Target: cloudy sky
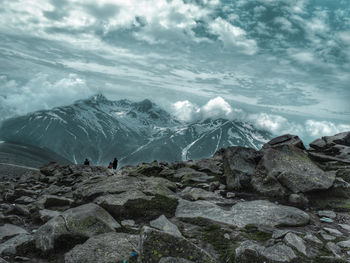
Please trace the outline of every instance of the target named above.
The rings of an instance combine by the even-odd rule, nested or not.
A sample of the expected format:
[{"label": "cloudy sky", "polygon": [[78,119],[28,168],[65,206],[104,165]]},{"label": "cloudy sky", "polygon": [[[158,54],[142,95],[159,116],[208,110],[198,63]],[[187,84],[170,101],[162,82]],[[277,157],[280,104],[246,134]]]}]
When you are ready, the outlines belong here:
[{"label": "cloudy sky", "polygon": [[134,100],[149,98],[186,120],[194,119],[199,111],[205,112],[214,108],[214,115],[226,114],[233,118],[251,119],[257,126],[279,133],[293,131],[312,137],[350,130],[350,0],[98,0],[1,0],[0,11],[0,112],[1,118],[66,104],[99,92],[112,99],[128,98]]}]

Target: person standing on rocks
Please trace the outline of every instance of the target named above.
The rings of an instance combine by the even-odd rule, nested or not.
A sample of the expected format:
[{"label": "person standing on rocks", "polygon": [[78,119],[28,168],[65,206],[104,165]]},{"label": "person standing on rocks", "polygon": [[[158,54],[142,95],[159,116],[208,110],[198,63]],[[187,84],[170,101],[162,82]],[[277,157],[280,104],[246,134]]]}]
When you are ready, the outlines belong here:
[{"label": "person standing on rocks", "polygon": [[117,158],[114,158],[113,165],[113,169],[116,170],[118,166],[118,162]]},{"label": "person standing on rocks", "polygon": [[84,166],[85,165],[89,166],[90,164],[89,160],[86,158],[84,162]]}]

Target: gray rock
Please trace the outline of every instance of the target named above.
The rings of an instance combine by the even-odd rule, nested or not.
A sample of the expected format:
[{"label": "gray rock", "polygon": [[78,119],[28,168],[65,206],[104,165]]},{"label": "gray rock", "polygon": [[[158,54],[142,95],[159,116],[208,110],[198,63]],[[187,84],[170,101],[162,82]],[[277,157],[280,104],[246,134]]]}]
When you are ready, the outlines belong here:
[{"label": "gray rock", "polygon": [[315,236],[309,233],[310,234],[308,234],[304,236],[304,240],[309,243],[311,243],[319,247],[322,247],[323,246],[323,242],[320,240]]},{"label": "gray rock", "polygon": [[336,213],[334,211],[328,210],[320,210],[322,211],[318,211],[317,213],[319,217],[327,217],[333,219],[337,218],[336,217]]},{"label": "gray rock", "polygon": [[264,250],[262,255],[268,260],[271,262],[292,262],[297,259],[297,257],[293,250],[289,247],[283,244],[279,243],[271,247],[269,247]]},{"label": "gray rock", "polygon": [[296,135],[286,134],[275,138],[271,140],[267,143],[263,145],[262,149],[275,148],[281,147],[284,145],[292,145],[303,150],[307,150],[306,149],[303,143],[299,137]]},{"label": "gray rock", "polygon": [[323,229],[330,234],[334,236],[340,237],[344,235],[343,233],[336,229],[332,228],[324,227]]},{"label": "gray rock", "polygon": [[180,200],[176,212],[176,216],[180,218],[194,218],[198,217],[229,224],[238,227],[244,227],[248,225],[284,226],[299,226],[306,225],[309,221],[309,215],[299,209],[292,207],[277,205],[268,201],[261,200],[239,203],[233,206],[231,210],[224,210],[216,205],[206,201],[201,201],[191,202],[184,200]]},{"label": "gray rock", "polygon": [[37,248],[45,252],[55,248],[55,243],[59,238],[76,239],[82,240],[100,234],[108,232],[112,232],[120,226],[104,209],[93,203],[89,203],[66,211],[59,216],[55,217],[39,228],[37,232],[35,233],[36,247]]},{"label": "gray rock", "polygon": [[338,242],[337,244],[339,247],[347,249],[350,249],[350,239],[347,239],[349,240]]},{"label": "gray rock", "polygon": [[288,199],[290,203],[296,206],[303,207],[307,206],[308,202],[309,203],[308,199],[304,195],[300,193],[301,194],[291,194]]},{"label": "gray rock", "polygon": [[332,223],[335,221],[332,219],[327,217],[324,217],[320,218],[320,221],[326,223]]},{"label": "gray rock", "polygon": [[331,235],[329,235],[323,232],[320,233],[320,234],[323,239],[327,241],[332,241],[336,239],[337,238]]},{"label": "gray rock", "polygon": [[[302,192],[303,193],[316,190],[323,190],[328,189],[332,186],[335,179],[335,173],[326,173],[310,160],[306,153],[300,149],[290,145],[286,145],[278,150],[271,148],[264,151],[264,156],[258,166],[255,178],[252,182],[256,190],[264,194],[268,194],[271,190],[273,194],[279,194],[274,191],[281,191],[279,183],[294,193]],[[274,180],[277,179],[278,183]]]},{"label": "gray rock", "polygon": [[238,190],[244,188],[251,188],[251,183],[250,185],[251,178],[254,174],[256,165],[261,160],[262,154],[253,149],[235,146],[236,147],[230,147],[224,150],[223,156],[224,168],[224,175],[226,179],[226,185],[229,190]]},{"label": "gray rock", "polygon": [[344,224],[339,224],[340,227],[345,230],[350,232],[350,225]]},{"label": "gray rock", "polygon": [[139,235],[132,235],[124,233],[118,233],[113,232],[99,235],[89,238],[84,244],[75,246],[72,250],[65,254],[65,263],[103,263],[120,262],[124,259],[126,259],[128,263],[131,256],[132,250],[138,251]]},{"label": "gray rock", "polygon": [[74,200],[67,198],[58,196],[50,195],[43,195],[37,202],[37,206],[42,209],[46,209],[56,207],[70,207],[74,201]]},{"label": "gray rock", "polygon": [[187,200],[193,201],[202,200],[218,199],[219,197],[218,195],[212,192],[207,191],[199,188],[187,187],[184,190],[179,193],[179,196]]},{"label": "gray rock", "polygon": [[177,204],[177,199],[172,195],[169,196],[165,195],[159,195],[153,196],[148,194],[148,195],[137,189],[132,189],[129,191],[118,194],[112,194],[101,196],[95,199],[94,203],[96,203],[105,209],[115,218],[119,220],[128,219],[140,220],[145,221],[154,219],[158,217],[163,214],[171,218],[174,215]]},{"label": "gray rock", "polygon": [[278,243],[270,247],[266,248],[254,242],[250,241],[244,241],[235,251],[236,256],[235,257],[235,262],[245,263],[258,262],[267,262],[272,263],[287,262],[294,262],[297,257],[293,250],[289,247],[283,244]]},{"label": "gray rock", "polygon": [[121,221],[121,225],[125,227],[135,227],[137,226],[134,220],[128,219],[129,220],[125,220]]},{"label": "gray rock", "polygon": [[205,173],[219,176],[223,174],[223,172],[222,163],[214,158],[209,158],[211,159],[204,159],[192,161],[193,165],[191,165],[191,168],[195,169],[201,172],[205,172]]},{"label": "gray rock", "polygon": [[160,263],[193,263],[193,261],[188,260],[181,258],[167,257],[165,258],[161,258],[159,262]]},{"label": "gray rock", "polygon": [[45,223],[52,219],[53,218],[61,214],[60,212],[51,210],[43,209],[44,210],[39,210],[39,217],[41,221]]},{"label": "gray rock", "polygon": [[182,235],[177,226],[171,222],[163,215],[160,216],[160,217],[150,222],[150,225],[153,227],[175,236],[182,237]]},{"label": "gray rock", "polygon": [[227,192],[226,194],[226,198],[233,198],[237,195],[235,193],[231,192]]},{"label": "gray rock", "polygon": [[331,252],[334,256],[339,257],[341,257],[341,252],[342,254],[341,248],[332,242],[328,242],[326,245],[326,249]]},{"label": "gray rock", "polygon": [[28,234],[28,232],[24,229],[20,227],[10,224],[6,224],[2,226],[0,226],[0,241],[3,239],[15,236],[19,234]]},{"label": "gray rock", "polygon": [[176,236],[148,227],[144,227],[141,233],[141,241],[140,254],[142,257],[142,263],[148,263],[159,262],[160,257],[187,258],[196,263],[204,263],[202,262],[214,263],[215,261],[209,254],[188,240],[184,238]]},{"label": "gray rock", "polygon": [[282,238],[287,234],[292,231],[290,230],[281,230],[277,229],[273,231],[272,238],[277,239]]},{"label": "gray rock", "polygon": [[3,255],[15,255],[19,252],[17,251],[26,252],[30,252],[30,251],[34,246],[34,239],[32,235],[28,234],[20,234],[0,244],[0,256]]},{"label": "gray rock", "polygon": [[14,201],[14,202],[18,204],[27,204],[35,202],[36,200],[31,197],[26,196],[22,196],[18,198]]},{"label": "gray rock", "polygon": [[8,262],[1,258],[0,259],[0,263],[8,263]]},{"label": "gray rock", "polygon": [[288,233],[284,238],[284,242],[291,247],[295,248],[297,251],[305,255],[305,256],[307,255],[306,250],[306,246],[303,239],[297,235],[293,233]]}]

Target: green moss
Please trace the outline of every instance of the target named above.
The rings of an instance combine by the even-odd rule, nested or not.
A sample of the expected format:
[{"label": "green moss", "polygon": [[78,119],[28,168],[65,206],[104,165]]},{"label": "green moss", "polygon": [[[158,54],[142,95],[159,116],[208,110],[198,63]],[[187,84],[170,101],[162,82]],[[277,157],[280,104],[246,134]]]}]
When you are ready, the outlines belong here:
[{"label": "green moss", "polygon": [[125,210],[129,218],[136,219],[142,218],[142,220],[147,220],[151,219],[151,220],[156,218],[163,214],[167,217],[170,218],[174,216],[178,203],[177,199],[172,198],[160,195],[155,195],[155,197],[150,200],[136,199],[138,200],[130,200],[125,206]]},{"label": "green moss", "polygon": [[230,240],[224,237],[225,233],[227,233],[227,231],[223,230],[220,225],[214,224],[210,224],[212,225],[207,226],[202,229],[202,239],[207,242],[211,244],[215,250],[219,255],[222,262],[234,262],[235,254],[235,250],[237,246]]},{"label": "green moss", "polygon": [[311,205],[315,206],[319,209],[330,209],[341,212],[349,212],[350,210],[350,200],[347,198],[339,198],[333,197],[329,198],[325,197],[326,198],[323,198],[311,200]]},{"label": "green moss", "polygon": [[273,234],[260,231],[259,231],[257,227],[253,225],[246,225],[244,229],[243,228],[240,235],[250,240],[252,240],[260,242],[264,242],[272,238],[272,235]]}]

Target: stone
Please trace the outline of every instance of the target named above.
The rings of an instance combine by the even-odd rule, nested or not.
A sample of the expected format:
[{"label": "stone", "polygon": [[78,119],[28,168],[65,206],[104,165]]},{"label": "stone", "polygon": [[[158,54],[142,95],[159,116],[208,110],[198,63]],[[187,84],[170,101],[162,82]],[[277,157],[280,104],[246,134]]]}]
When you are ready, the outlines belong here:
[{"label": "stone", "polygon": [[266,248],[254,242],[250,241],[243,241],[240,245],[235,252],[235,262],[245,263],[256,262],[267,262],[271,263],[288,262],[294,262],[297,258],[297,257],[293,250],[289,247],[281,243],[278,243],[270,247]]},{"label": "stone", "polygon": [[192,201],[203,200],[218,199],[219,197],[219,196],[212,192],[207,191],[199,188],[187,187],[184,190],[179,193],[179,196],[184,199]]},{"label": "stone", "polygon": [[332,219],[327,217],[324,217],[320,218],[320,221],[326,223],[332,223],[335,221]]},{"label": "stone", "polygon": [[48,209],[48,208],[59,207],[70,207],[74,201],[74,200],[67,198],[58,196],[50,195],[44,195],[37,201],[38,207]]},{"label": "stone", "polygon": [[323,229],[330,234],[334,236],[340,237],[344,235],[343,233],[336,229],[332,228],[324,227]]},{"label": "stone", "polygon": [[192,161],[193,165],[192,163],[191,168],[192,168],[198,171],[213,175],[220,176],[224,173],[223,172],[222,164],[220,161],[213,159],[215,158],[212,158],[208,159],[204,159]]},{"label": "stone", "polygon": [[297,251],[305,255],[305,256],[307,255],[306,250],[306,246],[303,239],[297,235],[293,233],[288,233],[284,238],[284,242],[291,247],[295,248]]},{"label": "stone", "polygon": [[277,229],[273,231],[272,238],[277,239],[282,238],[287,234],[292,231],[290,230],[283,230]]},{"label": "stone", "polygon": [[337,243],[338,246],[342,248],[349,249],[350,249],[350,239],[349,239],[345,241],[341,241]]},{"label": "stone", "polygon": [[233,198],[237,195],[235,193],[231,192],[227,192],[226,194],[226,198]]},{"label": "stone", "polygon": [[59,216],[61,213],[60,212],[51,210],[43,209],[44,210],[39,210],[39,212],[38,212],[40,220],[45,223],[52,219],[53,218]]},{"label": "stone", "polygon": [[332,242],[328,242],[325,247],[326,247],[327,250],[331,252],[334,256],[338,257],[342,257],[340,256],[342,252],[340,247],[335,244]]},{"label": "stone", "polygon": [[[281,148],[277,149],[270,148],[264,151],[264,155],[257,168],[256,174],[252,180],[255,189],[263,194],[280,196],[285,192],[280,188],[282,186],[288,189],[293,193],[304,193],[312,191],[329,189],[333,184],[335,177],[335,173],[327,173],[320,169],[316,164],[312,162],[304,151],[291,145],[285,145]],[[271,194],[268,193],[272,190]],[[280,191],[279,193],[275,191]]]},{"label": "stone", "polygon": [[274,245],[265,249],[262,254],[265,258],[271,262],[292,262],[296,260],[297,256],[291,248],[281,243],[278,243]]},{"label": "stone", "polygon": [[16,255],[19,251],[24,252],[30,252],[34,246],[34,239],[32,235],[28,234],[20,234],[0,244],[0,256],[3,255]]},{"label": "stone", "polygon": [[286,134],[281,136],[280,136],[273,139],[268,142],[269,143],[264,144],[262,148],[264,149],[281,147],[285,145],[292,145],[303,150],[307,150],[306,149],[303,143],[299,137],[296,135]]},{"label": "stone", "polygon": [[111,232],[91,237],[83,244],[75,246],[72,250],[65,254],[64,258],[66,263],[101,263],[120,262],[124,259],[130,262],[132,249],[138,253],[138,244],[140,239],[138,235],[132,235],[124,233],[119,233]]},{"label": "stone", "polygon": [[121,225],[125,227],[135,227],[137,226],[134,220],[128,219],[129,220],[125,220],[121,221]]},{"label": "stone", "polygon": [[31,214],[27,206],[25,205],[19,204],[15,204],[13,208],[14,208],[14,209],[13,213],[19,215],[27,217],[31,215]]},{"label": "stone", "polygon": [[28,232],[24,229],[15,225],[10,224],[6,224],[2,226],[0,226],[0,241],[6,238],[8,238],[21,234],[28,234]]},{"label": "stone", "polygon": [[79,243],[93,236],[108,232],[112,232],[121,227],[120,226],[107,211],[95,204],[90,203],[88,204],[70,209],[58,216],[52,219],[38,229],[38,230],[35,234],[36,247],[44,252],[46,252],[56,248],[56,241],[60,240],[61,243],[63,237],[73,243],[74,240]]},{"label": "stone", "polygon": [[309,233],[310,234],[308,234],[304,236],[304,240],[309,243],[311,243],[318,247],[322,247],[323,246],[323,242],[320,240],[315,236]]},{"label": "stone", "polygon": [[228,224],[242,228],[248,225],[255,225],[257,226],[262,225],[274,227],[277,226],[300,226],[308,224],[310,218],[308,214],[297,208],[293,207],[279,205],[263,200],[250,201],[246,202],[241,202],[235,205],[229,210],[225,210],[212,203],[205,201],[190,202],[185,200],[179,200],[179,204],[176,211],[176,217],[181,218],[194,218],[198,217],[215,221]]},{"label": "stone", "polygon": [[150,226],[151,226],[158,229],[175,236],[182,237],[182,235],[177,226],[171,222],[163,215],[160,216],[160,217],[150,222]]},{"label": "stone", "polygon": [[126,218],[136,220],[143,221],[152,220],[158,217],[163,214],[169,217],[174,216],[178,201],[174,196],[174,198],[164,195],[158,195],[154,196],[145,194],[137,189],[132,189],[132,190],[118,194],[111,194],[98,197],[94,202],[96,203],[108,211],[112,216],[118,220],[122,220]]},{"label": "stone", "polygon": [[164,258],[164,257],[160,259],[159,263],[193,263],[193,261],[188,260],[181,258],[168,257]]},{"label": "stone", "polygon": [[32,203],[36,201],[34,198],[26,196],[22,196],[18,198],[14,201],[14,202],[18,204],[28,204]]},{"label": "stone", "polygon": [[144,227],[141,233],[141,237],[140,254],[142,257],[142,263],[148,263],[159,262],[159,259],[163,257],[184,258],[188,259],[196,263],[204,263],[202,262],[214,263],[215,261],[208,253],[188,240],[182,237],[175,236],[149,227]]},{"label": "stone", "polygon": [[345,230],[350,232],[350,225],[344,224],[339,224],[340,227]]},{"label": "stone", "polygon": [[304,195],[300,193],[301,194],[293,194],[289,195],[288,201],[292,204],[299,207],[303,207],[307,206],[308,202],[309,203],[308,199]]},{"label": "stone", "polygon": [[331,235],[329,235],[323,232],[320,233],[320,234],[323,239],[327,241],[333,241],[337,238]]},{"label": "stone", "polygon": [[334,211],[328,210],[320,210],[322,211],[318,211],[317,213],[319,217],[325,217],[333,219],[337,218],[336,217],[336,213]]},{"label": "stone", "polygon": [[244,147],[234,146],[225,149],[223,155],[224,171],[224,175],[226,179],[227,190],[238,190],[246,188],[251,188],[251,183],[250,185],[251,178],[254,174],[256,165],[261,160],[262,154],[253,149]]}]

